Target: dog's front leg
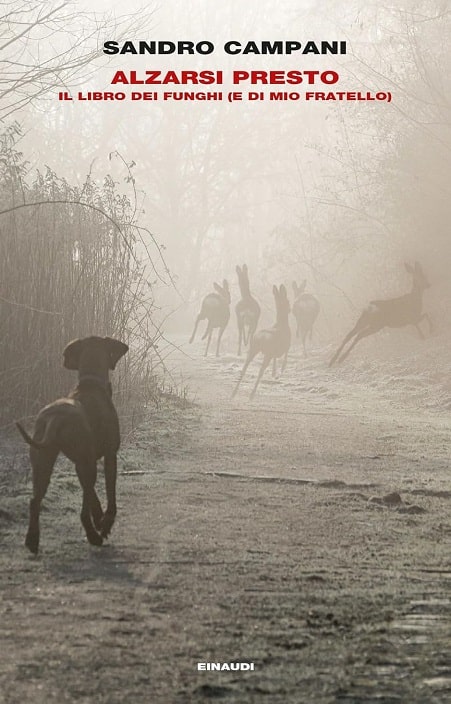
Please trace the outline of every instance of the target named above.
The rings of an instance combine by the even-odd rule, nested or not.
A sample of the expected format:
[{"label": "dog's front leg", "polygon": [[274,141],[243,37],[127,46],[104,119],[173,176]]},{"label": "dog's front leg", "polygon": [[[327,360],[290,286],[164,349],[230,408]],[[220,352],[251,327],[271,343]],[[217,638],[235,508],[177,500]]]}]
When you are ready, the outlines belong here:
[{"label": "dog's front leg", "polygon": [[104,467],[107,502],[107,506],[101,522],[101,529],[100,531],[103,538],[107,537],[111,531],[112,527],[114,523],[117,509],[116,504],[116,490],[117,468],[117,457],[115,452],[113,453],[105,454],[104,461]]},{"label": "dog's front leg", "polygon": [[87,538],[90,544],[99,546],[102,545],[102,537],[97,531],[92,522],[92,512],[99,502],[95,490],[95,486],[97,469],[95,457],[85,457],[76,462],[76,470],[83,492],[82,510],[80,516],[82,524],[85,529]]}]

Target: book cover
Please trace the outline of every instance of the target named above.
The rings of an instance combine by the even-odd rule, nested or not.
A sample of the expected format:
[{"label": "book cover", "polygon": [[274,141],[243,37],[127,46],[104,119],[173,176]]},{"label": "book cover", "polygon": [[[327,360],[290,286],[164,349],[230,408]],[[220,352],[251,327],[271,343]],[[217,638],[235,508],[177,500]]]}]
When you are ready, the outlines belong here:
[{"label": "book cover", "polygon": [[0,688],[4,703],[49,702],[184,704],[190,702],[278,703],[443,702],[450,701],[449,499],[448,224],[449,100],[448,82],[450,15],[447,2],[315,2],[295,0],[214,3],[208,0],[57,2],[9,0],[1,8],[2,76],[0,86],[0,360],[2,460],[0,517],[2,650]]}]

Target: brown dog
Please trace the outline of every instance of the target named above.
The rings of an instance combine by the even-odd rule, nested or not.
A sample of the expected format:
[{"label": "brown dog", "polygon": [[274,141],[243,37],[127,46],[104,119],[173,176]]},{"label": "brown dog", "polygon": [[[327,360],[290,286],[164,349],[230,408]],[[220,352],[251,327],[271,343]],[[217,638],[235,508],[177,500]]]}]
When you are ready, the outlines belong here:
[{"label": "brown dog", "polygon": [[[81,518],[88,541],[94,545],[100,545],[110,532],[116,516],[116,493],[117,453],[120,443],[119,422],[112,398],[109,370],[114,370],[118,361],[129,349],[127,345],[115,339],[92,336],[82,339],[77,339],[68,344],[63,353],[65,368],[78,371],[78,384],[68,397],[59,399],[43,408],[37,416],[33,438],[29,436],[19,423],[15,424],[30,447],[30,456],[33,478],[33,497],[30,502],[29,526],[25,543],[31,552],[37,554],[39,546],[39,517],[41,503],[46,493],[57,456],[61,452],[73,462],[83,491]],[[95,489],[97,470],[97,460],[104,457],[104,461],[107,507],[104,514]]]}]

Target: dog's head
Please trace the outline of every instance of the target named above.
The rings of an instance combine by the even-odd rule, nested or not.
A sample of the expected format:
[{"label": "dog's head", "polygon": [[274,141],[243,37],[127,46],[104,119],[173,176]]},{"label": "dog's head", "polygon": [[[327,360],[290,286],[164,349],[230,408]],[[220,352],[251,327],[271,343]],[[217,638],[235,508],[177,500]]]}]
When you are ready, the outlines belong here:
[{"label": "dog's head", "polygon": [[114,370],[117,363],[122,356],[126,354],[129,349],[128,345],[118,340],[108,337],[102,337],[92,336],[85,338],[81,338],[74,340],[67,345],[63,352],[63,363],[65,368],[73,370],[80,370],[81,367],[89,368],[91,365],[97,368],[109,369]]}]

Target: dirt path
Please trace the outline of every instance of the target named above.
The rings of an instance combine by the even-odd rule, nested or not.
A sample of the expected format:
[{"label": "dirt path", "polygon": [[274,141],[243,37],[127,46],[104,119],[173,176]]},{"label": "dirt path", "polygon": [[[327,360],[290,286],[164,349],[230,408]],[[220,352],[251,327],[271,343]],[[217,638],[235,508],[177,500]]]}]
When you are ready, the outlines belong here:
[{"label": "dirt path", "polygon": [[[322,355],[314,355],[306,362],[293,354],[285,380],[265,382],[254,402],[247,401],[250,379],[233,402],[229,395],[241,363],[233,356],[204,360],[196,347],[185,364],[198,405],[186,411],[165,403],[141,430],[134,445],[121,453],[120,512],[109,546],[93,549],[84,542],[78,520],[80,494],[74,473],[64,465],[55,475],[42,517],[42,554],[30,558],[23,547],[29,486],[24,479],[26,456],[11,445],[1,481],[1,618],[0,699],[7,704],[69,702],[104,704],[179,704],[214,701],[255,704],[393,702],[451,702],[451,540],[448,413],[407,402],[407,389],[417,381],[403,378],[397,386],[371,383],[348,371],[325,370]],[[255,662],[254,672],[197,672],[197,662]],[[399,492],[402,502],[387,506],[377,500],[391,492]]]}]

